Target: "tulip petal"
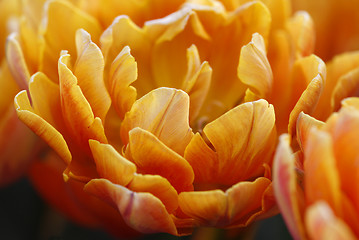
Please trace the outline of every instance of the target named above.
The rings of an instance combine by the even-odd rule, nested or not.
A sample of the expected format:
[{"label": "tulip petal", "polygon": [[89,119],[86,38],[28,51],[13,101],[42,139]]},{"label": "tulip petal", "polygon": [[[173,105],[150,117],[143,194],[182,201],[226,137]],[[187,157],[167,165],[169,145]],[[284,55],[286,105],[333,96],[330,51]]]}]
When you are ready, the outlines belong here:
[{"label": "tulip petal", "polygon": [[171,217],[166,210],[163,204],[160,200],[149,193],[137,193],[129,190],[119,185],[116,185],[104,179],[93,179],[87,184],[85,186],[84,190],[89,193],[99,198],[115,207],[120,213],[127,224],[131,227],[138,231],[145,233],[166,232],[175,235],[178,233]]},{"label": "tulip petal", "polygon": [[187,192],[183,192],[179,194],[179,204],[180,208],[184,213],[198,221],[199,225],[208,226],[223,226],[228,223],[226,221],[227,198],[224,192],[220,190],[212,190],[210,191],[201,191]]},{"label": "tulip petal", "polygon": [[178,197],[177,192],[171,184],[164,178],[160,176],[156,175],[142,175],[136,174],[133,179],[127,187],[132,191],[137,192],[147,192],[152,194],[156,197],[161,200],[164,205],[169,213],[173,213],[178,207]]},{"label": "tulip petal", "polygon": [[111,64],[109,79],[110,94],[112,98],[114,106],[119,116],[123,119],[126,112],[130,110],[137,97],[137,93],[136,89],[132,86],[129,85],[134,82],[137,78],[137,64],[134,58],[130,53],[130,48],[126,45]]},{"label": "tulip petal", "polygon": [[314,25],[313,21],[311,17],[307,12],[303,11],[298,11],[287,23],[286,29],[287,29],[295,45],[296,54],[296,58],[299,58],[307,56],[313,53],[315,42],[315,36]]},{"label": "tulip petal", "polygon": [[105,178],[109,180],[115,184],[126,186],[133,180],[135,174],[137,169],[135,165],[120,155],[111,145],[107,144],[101,144],[100,142],[93,140],[89,140],[89,144],[93,155],[94,160],[96,164],[97,172],[99,173],[100,177]]},{"label": "tulip petal", "polygon": [[70,56],[64,52],[60,58],[58,63],[60,84],[60,90],[62,111],[65,122],[73,136],[80,145],[89,151],[88,140],[91,139],[97,140],[105,144],[107,141],[101,119],[97,117],[95,118],[90,105],[86,99],[77,83],[77,79],[70,70],[67,65],[69,61]]},{"label": "tulip petal", "polygon": [[337,83],[332,93],[331,105],[333,110],[334,111],[338,111],[341,105],[341,101],[345,98],[358,95],[357,94],[359,89],[359,68],[356,69],[351,71],[339,78]]},{"label": "tulip petal", "polygon": [[121,127],[121,137],[125,145],[129,142],[129,138],[128,134],[131,129],[138,127],[150,132],[170,148],[181,155],[183,154],[185,148],[193,136],[193,132],[189,126],[189,98],[187,94],[180,90],[165,88],[160,88],[150,92],[134,103],[130,111],[126,114]]},{"label": "tulip petal", "polygon": [[302,150],[304,147],[306,144],[306,143],[310,129],[314,127],[319,128],[324,125],[324,123],[302,112],[298,115],[298,117],[296,125],[296,130],[297,140]]},{"label": "tulip petal", "polygon": [[331,208],[323,201],[319,201],[313,205],[308,208],[306,212],[306,228],[307,226],[309,236],[313,239],[330,239],[347,240],[351,240],[357,239],[351,230],[346,223],[336,216],[334,214]]},{"label": "tulip petal", "polygon": [[182,89],[189,94],[190,100],[190,110],[189,115],[190,121],[193,121],[198,115],[201,109],[206,97],[210,87],[212,72],[211,68],[207,62],[200,63],[200,59],[198,51],[195,45],[193,45],[187,49],[187,73],[182,85]]},{"label": "tulip petal", "polygon": [[44,11],[45,13],[40,31],[46,44],[45,46],[43,59],[41,59],[41,64],[38,69],[43,72],[52,79],[57,79],[57,70],[55,67],[61,50],[67,50],[74,56],[76,56],[75,38],[76,32],[81,27],[91,34],[93,40],[97,43],[101,30],[101,28],[96,19],[77,8],[67,1],[55,0],[45,2]]},{"label": "tulip petal", "polygon": [[65,140],[61,134],[51,125],[38,115],[31,106],[27,95],[26,91],[22,91],[15,96],[15,106],[19,119],[23,122],[34,132],[39,136],[52,148],[53,148],[66,163],[70,163],[72,158],[71,154]]},{"label": "tulip petal", "polygon": [[100,118],[104,122],[107,113],[110,107],[111,101],[110,97],[105,86],[103,72],[104,74],[104,60],[100,49],[91,40],[91,35],[81,28],[76,33],[77,60],[74,66],[74,74],[78,80],[78,84],[91,107],[95,116]]},{"label": "tulip petal", "polygon": [[[308,84],[306,88],[297,101],[293,109],[290,114],[288,128],[288,132],[292,137],[295,133],[298,115],[302,112],[309,114],[313,113],[315,109],[321,95],[322,91],[324,87],[326,76],[326,70],[324,62],[316,56],[312,55],[310,57],[303,58],[296,62],[293,72],[294,76],[295,89],[301,89],[301,86]],[[291,98],[294,100],[296,97]]]},{"label": "tulip petal", "polygon": [[[304,184],[306,191],[306,198],[307,204],[311,204],[319,200],[324,200],[332,207],[335,212],[341,215],[342,211],[341,206],[341,194],[339,174],[336,165],[336,161],[333,150],[333,141],[331,137],[328,133],[316,129],[312,129],[309,135],[305,148],[304,155],[305,155],[304,168],[305,173]],[[326,183],[326,187],[321,187],[324,181]]]},{"label": "tulip petal", "polygon": [[273,186],[277,203],[289,230],[294,239],[305,239],[305,232],[301,214],[303,209],[304,197],[303,193],[298,185],[295,169],[295,161],[293,153],[290,147],[290,139],[288,135],[282,135],[274,157],[273,168]]},{"label": "tulip petal", "polygon": [[250,43],[242,47],[240,55],[239,63],[238,68],[238,76],[241,81],[245,84],[249,86],[254,93],[260,98],[264,98],[268,96],[272,89],[273,74],[269,63],[266,54],[266,49],[263,37],[257,33],[253,33],[252,39]]},{"label": "tulip petal", "polygon": [[[204,146],[204,141],[197,136],[191,141],[186,150],[185,158],[190,163],[194,170],[197,181],[204,182],[214,182],[229,185],[257,176],[264,172],[263,163],[270,161],[270,157],[275,143],[272,140],[275,135],[275,127],[274,123],[275,119],[273,107],[264,100],[242,104],[229,111],[214,121],[206,125],[203,131],[215,149],[215,153],[210,153],[212,150]],[[202,153],[198,155],[198,148],[203,150],[210,155],[207,156]]]},{"label": "tulip petal", "polygon": [[20,88],[23,89],[27,90],[28,88],[28,83],[30,78],[30,74],[27,66],[25,60],[23,52],[17,39],[18,37],[16,33],[12,33],[8,38],[7,40],[6,47],[6,56],[10,71],[11,71],[12,75]]},{"label": "tulip petal", "polygon": [[262,204],[264,194],[268,187],[270,186],[271,182],[268,178],[261,177],[252,182],[240,182],[230,188],[226,192],[228,204],[228,208],[227,212],[229,221],[231,226],[242,227],[247,226],[258,216],[265,211],[264,210]]},{"label": "tulip petal", "polygon": [[129,143],[126,150],[126,155],[130,154],[131,158],[138,168],[138,171],[143,173],[159,175],[167,179],[174,187],[178,192],[194,190],[192,185],[194,177],[194,174],[192,169],[188,162],[182,157],[162,143],[159,139],[149,132],[139,128],[134,128],[129,133]]}]

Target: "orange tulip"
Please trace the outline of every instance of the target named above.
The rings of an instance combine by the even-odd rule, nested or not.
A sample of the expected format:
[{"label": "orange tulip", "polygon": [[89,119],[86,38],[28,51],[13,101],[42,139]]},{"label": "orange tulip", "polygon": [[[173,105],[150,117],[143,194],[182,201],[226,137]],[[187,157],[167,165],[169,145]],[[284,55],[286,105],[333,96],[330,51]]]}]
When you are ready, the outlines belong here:
[{"label": "orange tulip", "polygon": [[[148,21],[151,17],[141,18],[142,4],[138,11],[129,6],[123,8],[130,16],[121,15],[115,18],[110,26],[102,32],[108,21],[96,1],[85,2],[77,1],[79,8],[67,1],[46,1],[42,19],[36,19],[28,26],[28,21],[23,21],[18,34],[11,37],[7,48],[9,66],[18,82],[23,83],[30,90],[21,92],[14,98],[18,117],[47,143],[63,159],[65,166],[50,157],[32,169],[32,177],[38,188],[49,200],[79,221],[87,215],[93,216],[93,225],[101,224],[113,231],[116,227],[114,213],[135,230],[146,233],[167,232],[176,235],[189,234],[195,226],[206,226],[228,228],[246,226],[255,220],[277,213],[272,191],[270,167],[276,142],[275,116],[280,119],[280,132],[289,127],[294,137],[297,117],[301,111],[311,113],[314,109],[325,81],[325,66],[319,58],[311,54],[313,44],[311,19],[306,13],[299,13],[289,19],[288,1],[247,2],[231,7],[227,1],[187,1],[170,15],[167,8],[162,12],[153,11],[155,17],[165,17]],[[66,189],[87,205],[76,214],[72,211],[76,206],[69,201],[63,204],[57,201],[51,184],[58,185],[65,196]],[[114,208],[107,214],[99,212],[100,204],[87,203],[88,192]],[[56,172],[62,171],[67,184],[62,185],[55,173],[52,178],[46,173],[50,170]],[[279,107],[276,116],[272,105],[262,98]],[[287,87],[289,94],[280,95]]]},{"label": "orange tulip", "polygon": [[0,39],[0,87],[1,91],[0,98],[0,179],[0,186],[3,186],[16,180],[24,174],[33,158],[35,158],[37,149],[36,143],[37,138],[35,136],[22,122],[18,120],[16,112],[13,107],[13,98],[20,89],[12,77],[7,63],[5,60],[5,55],[4,48],[7,35],[16,30],[16,21],[20,14],[20,5],[19,1],[2,0],[0,3],[0,30],[1,34]]},{"label": "orange tulip", "polygon": [[316,39],[315,53],[326,61],[330,60],[337,55],[348,51],[359,50],[359,31],[358,27],[359,21],[359,15],[358,10],[359,6],[359,2],[355,0],[335,1],[337,0],[316,0],[318,1],[304,0],[298,1],[292,0],[293,9],[307,11],[313,18],[316,31],[315,35]]},{"label": "orange tulip", "polygon": [[333,113],[325,123],[317,120],[305,114],[301,113],[297,123],[298,141],[301,147],[299,151],[294,153],[290,146],[290,141],[286,135],[281,136],[274,160],[274,189],[278,204],[292,236],[296,239],[326,239],[330,238],[337,239],[357,239],[359,235],[358,223],[359,219],[359,208],[357,180],[359,173],[356,161],[358,145],[356,139],[359,129],[359,98],[348,98],[342,102],[343,106],[337,113]]}]

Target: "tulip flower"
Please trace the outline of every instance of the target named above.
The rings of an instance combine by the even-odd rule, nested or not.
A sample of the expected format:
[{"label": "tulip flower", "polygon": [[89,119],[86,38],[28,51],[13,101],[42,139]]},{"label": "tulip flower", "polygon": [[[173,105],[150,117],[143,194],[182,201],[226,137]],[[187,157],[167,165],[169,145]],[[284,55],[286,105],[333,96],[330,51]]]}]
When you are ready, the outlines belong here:
[{"label": "tulip flower", "polygon": [[2,46],[0,49],[0,87],[1,91],[0,98],[0,172],[0,186],[6,185],[16,180],[24,174],[32,160],[36,157],[36,153],[38,150],[37,139],[33,133],[20,121],[18,120],[16,112],[13,107],[13,99],[17,92],[21,90],[14,80],[12,76],[5,58],[4,48],[7,35],[17,30],[16,20],[20,14],[20,5],[19,1],[2,0],[0,3],[0,46]]},{"label": "tulip flower", "polygon": [[341,239],[357,239],[359,235],[358,223],[359,219],[358,210],[358,189],[356,180],[358,176],[357,155],[357,143],[355,139],[358,133],[359,113],[359,98],[348,98],[342,101],[342,108],[337,112],[332,114],[326,122],[319,121],[303,113],[299,116],[297,125],[298,141],[301,148],[295,153],[290,146],[288,135],[281,136],[279,145],[276,152],[273,169],[274,173],[274,188],[277,202],[289,229],[294,239],[324,239],[328,238]]},{"label": "tulip flower", "polygon": [[[13,76],[29,90],[20,92],[14,99],[18,117],[48,144],[64,162],[59,162],[52,152],[41,162],[37,162],[32,169],[31,177],[39,190],[50,202],[80,222],[91,216],[86,224],[102,225],[114,233],[124,231],[123,222],[135,230],[146,233],[165,232],[177,235],[190,234],[193,228],[202,226],[228,228],[247,226],[255,220],[277,214],[273,196],[271,178],[271,166],[273,151],[276,145],[276,118],[281,119],[279,129],[288,129],[295,137],[296,119],[301,111],[313,112],[325,80],[325,65],[319,58],[311,54],[313,43],[311,18],[303,11],[289,18],[288,1],[268,1],[267,5],[258,1],[232,6],[225,1],[187,1],[169,14],[178,2],[162,11],[153,11],[155,19],[141,14],[147,3],[134,10],[130,6],[118,8],[129,14],[116,16],[110,25],[96,1],[72,3],[67,1],[52,0],[45,3],[43,12],[42,19],[21,22],[19,33],[8,38],[7,57]],[[59,180],[59,172],[63,172],[65,183]],[[58,195],[64,196],[64,203],[57,200]],[[103,7],[112,6],[110,1],[105,1]],[[278,97],[287,87],[283,99]],[[54,186],[58,186],[59,192],[53,192]],[[77,203],[72,203],[71,198],[78,199]],[[100,211],[105,205],[109,211]],[[72,211],[79,205],[78,211]],[[273,111],[278,105],[278,112]]]}]

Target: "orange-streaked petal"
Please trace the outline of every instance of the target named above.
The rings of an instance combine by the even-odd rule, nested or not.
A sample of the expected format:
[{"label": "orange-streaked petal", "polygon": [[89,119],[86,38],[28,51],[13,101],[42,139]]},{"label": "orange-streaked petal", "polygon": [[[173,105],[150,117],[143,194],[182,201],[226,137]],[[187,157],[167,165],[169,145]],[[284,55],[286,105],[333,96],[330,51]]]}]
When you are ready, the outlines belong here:
[{"label": "orange-streaked petal", "polygon": [[298,117],[296,125],[296,130],[297,140],[302,150],[303,150],[305,145],[311,128],[314,127],[319,128],[324,125],[324,123],[302,112],[298,115]]},{"label": "orange-streaked petal", "polygon": [[135,165],[131,162],[120,155],[111,145],[107,144],[101,144],[100,142],[93,140],[89,140],[89,144],[93,155],[94,160],[96,164],[97,172],[99,173],[100,177],[105,178],[116,184],[122,185],[123,186],[127,186],[133,179],[137,169]]},{"label": "orange-streaked petal", "polygon": [[245,84],[249,86],[254,93],[260,98],[264,98],[268,96],[272,89],[272,85],[273,77],[272,71],[266,55],[266,49],[264,40],[262,36],[257,33],[252,35],[252,39],[250,43],[242,47],[240,55],[239,63],[238,68],[238,76],[241,81]]},{"label": "orange-streaked petal", "polygon": [[44,11],[44,16],[42,20],[42,25],[40,28],[40,33],[43,34],[43,41],[45,41],[44,55],[40,61],[41,64],[38,69],[43,72],[52,79],[57,79],[56,63],[59,55],[62,50],[68,50],[72,56],[76,56],[75,38],[76,32],[80,27],[90,33],[94,42],[98,41],[101,29],[96,19],[77,8],[68,1],[53,0],[45,2]]},{"label": "orange-streaked petal", "polygon": [[97,117],[95,118],[90,105],[86,99],[77,83],[77,79],[70,70],[67,65],[70,60],[70,56],[64,52],[60,58],[58,63],[60,84],[60,90],[62,111],[64,118],[64,120],[69,130],[80,145],[89,150],[88,144],[88,140],[91,139],[97,140],[103,143],[107,143],[107,141],[101,119]]},{"label": "orange-streaked petal", "polygon": [[[274,147],[273,137],[275,136],[275,127],[274,123],[275,119],[273,106],[268,104],[265,100],[260,100],[255,102],[244,103],[229,111],[214,121],[206,125],[203,131],[213,146],[216,152],[203,144],[205,143],[198,135],[191,141],[186,150],[185,156],[186,160],[190,163],[194,170],[196,178],[196,182],[214,182],[229,185],[257,176],[264,172],[263,163],[270,161],[270,156]],[[203,150],[206,152],[198,152],[198,148]],[[202,153],[208,153],[207,156]]]},{"label": "orange-streaked petal", "polygon": [[273,166],[273,186],[277,203],[289,230],[294,239],[305,239],[305,232],[301,213],[303,209],[304,197],[303,193],[298,183],[295,168],[295,161],[293,153],[290,147],[290,139],[288,135],[281,135],[274,159]]},{"label": "orange-streaked petal", "polygon": [[104,60],[101,51],[96,44],[91,41],[91,35],[81,28],[76,33],[77,59],[73,69],[74,74],[78,80],[78,84],[91,107],[95,116],[100,118],[104,122],[107,113],[111,104],[111,100],[106,88],[104,80]]},{"label": "orange-streaked petal", "polygon": [[137,97],[137,93],[136,89],[132,86],[129,85],[134,82],[137,78],[137,64],[134,58],[130,52],[130,48],[126,45],[111,64],[109,76],[109,84],[110,94],[113,101],[114,106],[117,112],[122,119],[124,118],[126,112],[130,110]]},{"label": "orange-streaked petal", "polygon": [[39,136],[52,148],[53,148],[66,163],[70,163],[72,158],[72,157],[66,142],[62,135],[51,125],[42,118],[36,114],[30,104],[26,91],[25,90],[18,93],[15,97],[15,106],[19,119],[24,122],[27,126]]},{"label": "orange-streaked petal", "polygon": [[193,132],[189,126],[189,96],[181,90],[166,88],[160,88],[150,92],[134,103],[130,111],[126,114],[121,127],[121,137],[125,145],[129,142],[129,138],[128,134],[131,129],[138,127],[150,132],[170,148],[182,155],[185,148],[193,136]]},{"label": "orange-streaked petal", "polygon": [[178,233],[171,217],[160,200],[149,193],[137,193],[129,190],[122,186],[114,184],[104,179],[94,179],[85,185],[84,190],[89,193],[99,198],[115,207],[120,213],[127,224],[131,227],[138,231],[145,233],[166,232],[175,235]]},{"label": "orange-streaked petal", "polygon": [[180,208],[184,213],[193,218],[197,221],[199,225],[210,226],[223,226],[223,222],[224,224],[228,223],[222,221],[226,221],[227,199],[226,194],[221,190],[213,190],[211,191],[201,191],[187,192],[183,192],[179,194],[179,204]]},{"label": "orange-streaked petal", "polygon": [[[301,86],[307,85],[305,90],[301,94],[294,107],[290,114],[288,128],[288,132],[292,137],[296,131],[296,124],[299,113],[303,111],[304,113],[311,114],[313,113],[315,109],[320,97],[324,87],[326,76],[326,67],[323,61],[319,58],[312,54],[311,56],[303,58],[297,61],[293,68],[294,83],[294,87],[296,90],[296,94],[299,94],[298,89],[301,89]],[[291,98],[294,100],[295,96]]]},{"label": "orange-streaked petal", "polygon": [[23,52],[17,39],[19,37],[15,34],[17,33],[11,33],[13,34],[9,35],[7,40],[6,47],[6,56],[10,71],[11,71],[12,75],[20,88],[23,89],[28,89],[28,83],[30,78],[30,74],[27,66],[25,60]]},{"label": "orange-streaked petal", "polygon": [[345,98],[353,96],[356,96],[359,89],[359,67],[354,70],[353,70],[344,75],[339,78],[337,83],[333,90],[332,95],[331,102],[332,110],[334,111],[338,111],[341,105],[341,101]]},{"label": "orange-streaked petal", "polygon": [[357,239],[351,230],[345,222],[341,219],[336,216],[335,215],[330,207],[326,202],[320,201],[309,207],[306,211],[306,227],[308,231],[308,235],[309,235],[311,239],[321,239],[352,240]]},{"label": "orange-streaked petal", "polygon": [[263,205],[262,207],[265,190],[266,191],[272,182],[268,178],[261,177],[252,182],[245,182],[247,181],[240,182],[230,188],[226,192],[228,204],[227,214],[228,221],[231,226],[242,227],[247,226],[259,215],[264,212]]},{"label": "orange-streaked petal", "polygon": [[169,213],[173,213],[178,207],[178,197],[177,192],[171,184],[164,178],[158,175],[146,175],[136,174],[133,179],[127,187],[131,190],[135,192],[147,192],[152,194],[156,197],[161,200],[164,205]]},{"label": "orange-streaked petal", "polygon": [[193,45],[187,49],[187,73],[182,85],[181,89],[188,93],[190,98],[190,111],[189,113],[190,121],[193,121],[198,115],[204,102],[208,92],[210,86],[212,74],[212,69],[206,61],[201,64],[199,55],[198,50],[195,45]]},{"label": "orange-streaked petal", "polygon": [[[341,198],[340,180],[335,158],[332,138],[329,134],[323,131],[313,128],[308,137],[307,143],[305,146],[304,157],[305,155],[304,168],[305,175],[304,178],[304,185],[306,193],[306,200],[307,204],[312,204],[320,200],[326,201],[337,214],[342,215]],[[323,183],[325,183],[325,187],[323,187]]]},{"label": "orange-streaked petal", "polygon": [[164,144],[157,138],[149,132],[140,128],[134,128],[129,133],[129,143],[126,150],[126,155],[130,154],[131,158],[138,168],[138,171],[142,173],[159,175],[167,179],[174,187],[178,192],[194,190],[192,185],[194,178],[194,174],[192,169],[188,162],[183,157],[179,155]]}]

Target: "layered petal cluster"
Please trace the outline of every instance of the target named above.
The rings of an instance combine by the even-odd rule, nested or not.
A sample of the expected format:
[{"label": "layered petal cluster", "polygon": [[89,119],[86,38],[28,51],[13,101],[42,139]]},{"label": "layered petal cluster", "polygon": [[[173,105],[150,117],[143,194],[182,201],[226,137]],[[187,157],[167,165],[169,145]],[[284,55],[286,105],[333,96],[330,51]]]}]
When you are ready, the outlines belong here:
[{"label": "layered petal cluster", "polygon": [[[291,137],[295,137],[296,120],[300,112],[312,113],[321,94],[326,75],[324,63],[313,54],[312,22],[307,13],[300,12],[291,17],[289,2],[276,0],[239,2],[229,1],[200,0],[176,1],[168,5],[164,1],[116,3],[112,1],[52,1],[37,2],[40,7],[26,7],[17,32],[9,37],[6,51],[10,69],[17,83],[25,89],[16,96],[15,105],[18,117],[49,145],[58,156],[51,152],[32,166],[31,177],[40,192],[53,204],[78,221],[93,226],[101,225],[112,231],[124,231],[123,222],[135,230],[146,233],[165,232],[176,235],[189,234],[195,226],[204,226],[228,228],[246,226],[256,220],[276,213],[271,180],[271,163],[276,144],[277,128],[281,132],[289,130]],[[60,180],[62,171],[66,184]]]},{"label": "layered petal cluster", "polygon": [[356,138],[358,134],[359,118],[359,99],[355,97],[343,100],[341,109],[330,116],[326,122],[319,121],[305,114],[301,113],[298,119],[297,128],[297,133],[300,150],[293,153],[288,135],[281,136],[279,145],[276,152],[273,169],[274,173],[274,188],[277,201],[292,236],[296,239],[357,239],[359,235],[358,221],[359,221],[358,183],[359,169],[357,165],[358,149]]},{"label": "layered petal cluster", "polygon": [[298,10],[305,10],[311,15],[314,21],[316,31],[315,36],[317,40],[316,43],[315,52],[325,61],[331,60],[334,56],[348,51],[359,50],[359,32],[358,28],[359,20],[359,15],[358,10],[359,6],[359,2],[355,0],[347,0],[342,2],[334,0],[324,0],[312,1],[308,0],[298,1],[292,0],[293,9]]},{"label": "layered petal cluster", "polygon": [[[37,152],[35,145],[37,139],[33,133],[20,121],[18,120],[15,109],[13,107],[13,99],[17,92],[21,90],[14,80],[12,76],[5,58],[5,47],[6,37],[11,33],[17,30],[17,20],[20,15],[20,1],[2,0],[0,3],[0,59],[0,87],[1,91],[0,98],[0,177],[0,186],[3,186],[12,182],[19,178],[27,169],[31,161],[35,156],[34,152]],[[21,148],[21,151],[16,150]]]}]

